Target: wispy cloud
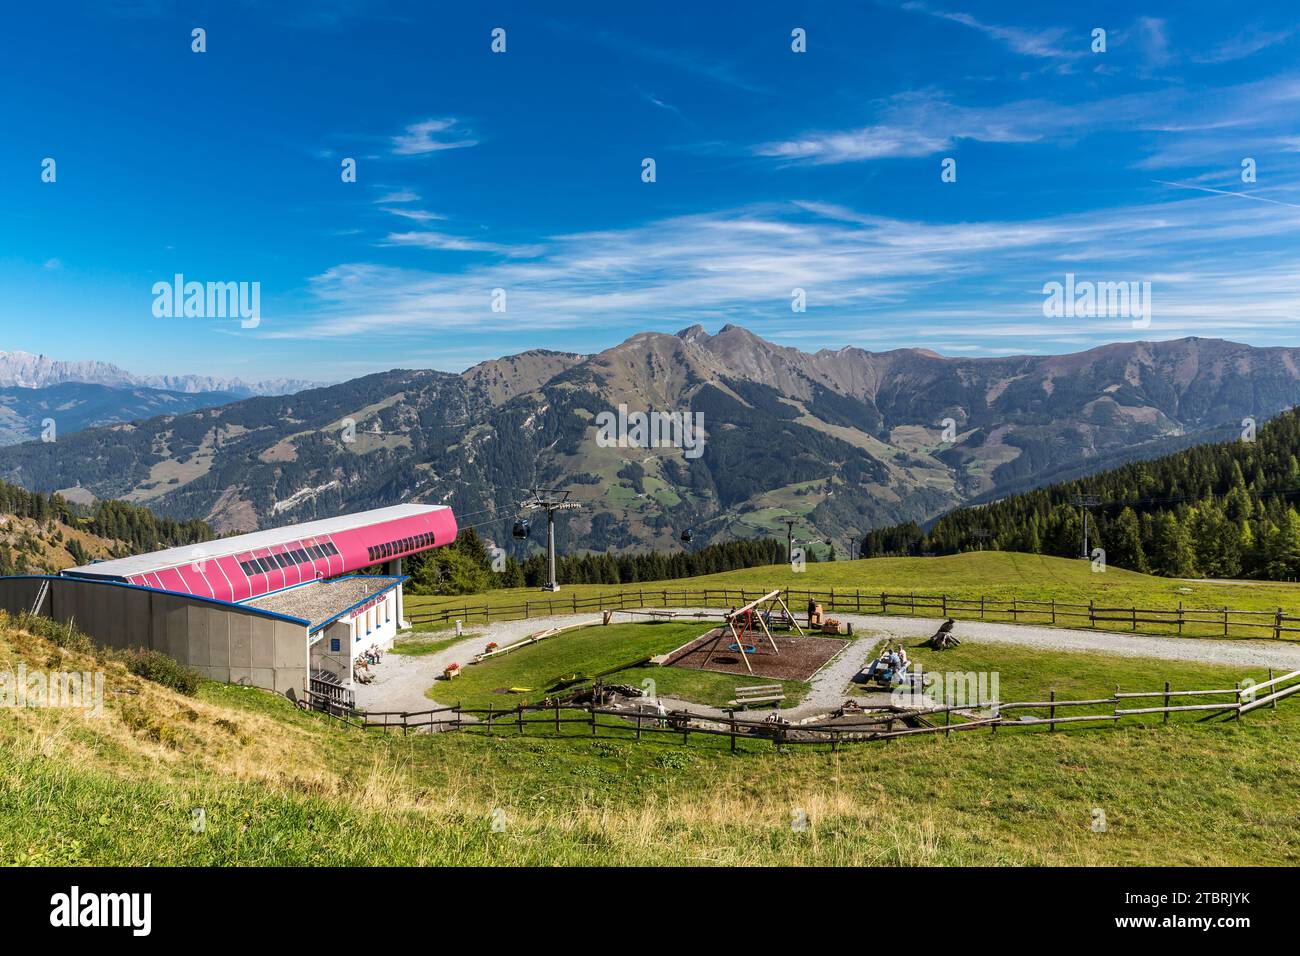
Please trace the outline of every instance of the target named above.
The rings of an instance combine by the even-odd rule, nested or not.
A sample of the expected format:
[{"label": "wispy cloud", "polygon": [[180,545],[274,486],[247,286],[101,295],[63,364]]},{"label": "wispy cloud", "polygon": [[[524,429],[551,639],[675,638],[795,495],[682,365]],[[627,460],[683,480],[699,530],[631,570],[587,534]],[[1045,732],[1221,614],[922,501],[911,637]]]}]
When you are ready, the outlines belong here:
[{"label": "wispy cloud", "polygon": [[434,250],[469,252],[487,252],[519,257],[529,257],[538,254],[539,246],[517,246],[486,241],[469,239],[447,233],[432,231],[414,231],[410,232],[389,233],[381,245],[410,246]]},{"label": "wispy cloud", "polygon": [[[1300,76],[1288,75],[1207,90],[1191,90],[1181,86],[1066,103],[1039,99],[980,105],[953,104],[941,91],[924,91],[901,94],[873,105],[874,122],[850,129],[806,132],[792,138],[761,143],[750,149],[756,155],[797,163],[826,164],[866,161],[885,158],[931,156],[954,148],[963,140],[991,143],[1024,143],[1114,131],[1168,134],[1149,147],[1150,155],[1136,157],[1137,166],[1153,167],[1179,165],[1200,156],[1203,163],[1211,150],[1220,155],[1239,152],[1249,131],[1258,143],[1291,149],[1295,139],[1293,118],[1300,105]],[[1237,131],[1233,137],[1217,135],[1226,130]]]},{"label": "wispy cloud", "polygon": [[[1027,337],[1037,342],[1253,331],[1263,336],[1289,333],[1300,314],[1300,268],[1284,253],[1300,235],[1300,218],[1265,204],[1224,202],[1219,196],[1199,196],[1025,221],[938,223],[876,216],[841,205],[816,202],[766,204],[659,220],[631,228],[552,236],[531,251],[527,260],[510,254],[518,249],[433,233],[409,233],[389,239],[433,249],[505,252],[505,259],[445,273],[356,262],[335,266],[311,280],[311,318],[265,331],[271,337],[324,338],[381,334],[413,336],[448,329],[482,332],[527,328],[542,336],[549,330],[630,328],[671,330],[691,322],[738,321],[757,328],[789,329],[792,289],[807,291],[809,329],[828,322],[859,344],[940,342],[982,348],[998,342],[1015,351]],[[1139,334],[1123,320],[1045,320],[1041,314],[1042,284],[1068,272],[1100,281],[1152,281],[1156,322]],[[508,312],[491,311],[491,290],[507,290]]]},{"label": "wispy cloud", "polygon": [[1268,48],[1286,41],[1295,33],[1294,29],[1271,31],[1258,28],[1251,28],[1224,42],[1211,47],[1208,51],[1193,54],[1191,58],[1194,62],[1209,64],[1217,64],[1245,59]]},{"label": "wispy cloud", "polygon": [[459,128],[456,119],[429,119],[408,125],[403,133],[392,136],[392,154],[402,156],[421,155],[439,151],[471,147],[477,145],[478,141],[465,135]]},{"label": "wispy cloud", "polygon": [[[653,45],[606,30],[599,30],[588,33],[585,29],[582,33],[584,42],[595,42],[611,50],[706,79],[719,84],[752,93],[763,92],[765,88],[742,75],[732,63],[717,54],[716,49],[708,55],[701,55],[685,49]],[[556,31],[568,34],[575,32],[569,25],[555,24]]]},{"label": "wispy cloud", "polygon": [[398,207],[384,207],[381,211],[395,216],[412,220],[418,222],[442,221],[447,219],[447,216],[422,209]]},{"label": "wispy cloud", "polygon": [[1191,184],[1154,180],[1156,183],[1182,189],[1189,189],[1214,194],[1228,196],[1300,209],[1300,204],[1283,201],[1245,191],[1233,191],[1210,187],[1198,184]]},{"label": "wispy cloud", "polygon": [[1013,51],[1024,56],[1058,59],[1068,59],[1080,56],[1087,50],[1086,43],[1076,38],[1078,48],[1067,46],[1066,41],[1072,31],[1062,27],[1056,27],[1034,30],[1011,26],[998,25],[985,22],[968,13],[936,9],[920,2],[909,2],[902,5],[902,9],[957,23],[977,31]]},{"label": "wispy cloud", "polygon": [[791,139],[758,144],[752,149],[756,155],[789,161],[829,164],[888,158],[929,156],[951,149],[961,138],[989,142],[1029,142],[1043,135],[1043,120],[1049,113],[1049,105],[1039,102],[1013,103],[998,107],[971,108],[954,105],[935,93],[908,93],[896,97],[877,108],[881,121],[857,128],[835,131],[812,131]]}]

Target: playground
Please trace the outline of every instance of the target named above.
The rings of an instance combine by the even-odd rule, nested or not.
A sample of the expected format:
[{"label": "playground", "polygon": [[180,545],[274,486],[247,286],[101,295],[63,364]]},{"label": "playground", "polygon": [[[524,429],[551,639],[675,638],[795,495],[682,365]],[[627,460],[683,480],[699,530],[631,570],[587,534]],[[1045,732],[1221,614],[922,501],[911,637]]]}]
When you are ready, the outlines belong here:
[{"label": "playground", "polygon": [[711,630],[673,653],[665,663],[665,667],[689,669],[782,680],[808,681],[848,644],[847,640],[819,636],[774,634],[770,642],[739,642],[733,639],[728,628],[720,627]]},{"label": "playground", "polygon": [[[703,628],[699,622],[633,620],[605,625],[598,619],[584,621],[551,634],[535,629],[512,642],[502,636],[500,627],[491,630],[494,639],[478,635],[437,654],[436,671],[424,670],[424,699],[443,703],[506,708],[570,694],[599,681],[607,685],[622,685],[644,691],[652,687],[656,695],[693,704],[721,707],[735,696],[737,686],[756,683],[739,674],[655,664],[683,644],[695,642]],[[809,687],[805,681],[778,680],[787,703],[793,705],[805,696]],[[446,678],[446,661],[461,664],[456,677]],[[378,696],[374,702],[375,709],[386,709],[392,705]]]},{"label": "playground", "polygon": [[801,625],[775,591],[727,612],[612,612],[551,627],[531,628],[520,636],[507,638],[501,628],[490,629],[500,639],[486,640],[476,636],[442,653],[443,664],[426,696],[441,703],[504,707],[566,697],[593,685],[621,685],[630,693],[641,692],[678,701],[722,708],[739,697],[738,692],[762,679],[764,702],[793,707],[807,694],[812,677],[847,646],[848,640],[820,635],[824,624],[816,616],[818,634],[809,633],[807,618]]}]

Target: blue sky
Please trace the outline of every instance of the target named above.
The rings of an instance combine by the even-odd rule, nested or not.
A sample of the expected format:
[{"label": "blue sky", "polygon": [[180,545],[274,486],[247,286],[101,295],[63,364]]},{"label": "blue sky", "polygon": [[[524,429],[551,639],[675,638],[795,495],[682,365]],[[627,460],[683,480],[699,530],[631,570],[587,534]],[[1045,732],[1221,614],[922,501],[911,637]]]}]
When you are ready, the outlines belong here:
[{"label": "blue sky", "polygon": [[[114,362],[134,371],[336,380],[391,367],[463,368],[485,358],[536,347],[592,353],[640,331],[739,323],[773,340],[806,349],[927,347],[952,356],[1071,351],[1108,341],[1200,335],[1295,346],[1300,303],[1300,36],[1289,4],[825,3],[608,4],[283,2],[43,4],[9,15],[0,42],[5,147],[0,152],[0,348]],[[1042,286],[1070,272],[1094,281],[1151,281],[1154,321],[1140,331],[1124,318],[1044,318]],[[250,330],[229,319],[154,317],[152,285],[179,273],[192,280],[260,282],[262,322]],[[206,29],[207,52],[191,52],[191,28]],[[341,182],[340,162],[356,159],[357,183]],[[791,289],[806,290],[807,312],[791,312]],[[491,52],[491,30],[506,29],[506,53]],[[41,182],[43,158],[56,159],[57,182]],[[957,160],[957,182],[941,182],[943,159]],[[807,53],[791,51],[792,29],[806,30]],[[1241,161],[1255,159],[1257,182],[1242,182]],[[641,181],[644,158],[655,159],[657,182]],[[1106,52],[1091,52],[1096,27],[1106,29]],[[491,311],[495,288],[506,289],[506,312]]]}]

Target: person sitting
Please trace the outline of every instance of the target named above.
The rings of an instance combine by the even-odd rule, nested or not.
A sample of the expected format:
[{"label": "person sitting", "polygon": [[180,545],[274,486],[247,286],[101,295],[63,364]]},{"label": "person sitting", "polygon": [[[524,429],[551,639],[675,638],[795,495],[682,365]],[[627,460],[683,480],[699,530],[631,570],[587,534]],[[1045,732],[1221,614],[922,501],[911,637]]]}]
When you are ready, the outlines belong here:
[{"label": "person sitting", "polygon": [[898,660],[892,649],[887,644],[882,652],[870,665],[867,671],[867,678],[870,679],[874,677],[878,670],[882,670],[891,675],[898,668]]}]

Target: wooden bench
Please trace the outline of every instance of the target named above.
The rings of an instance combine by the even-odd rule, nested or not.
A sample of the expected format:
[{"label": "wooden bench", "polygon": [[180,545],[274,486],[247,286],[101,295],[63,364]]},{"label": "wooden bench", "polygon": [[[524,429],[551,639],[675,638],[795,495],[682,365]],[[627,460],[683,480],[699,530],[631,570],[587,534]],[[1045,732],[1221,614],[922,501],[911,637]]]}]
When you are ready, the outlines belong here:
[{"label": "wooden bench", "polygon": [[752,704],[780,703],[785,697],[780,684],[767,684],[735,688],[736,696],[728,705],[745,709]]}]

